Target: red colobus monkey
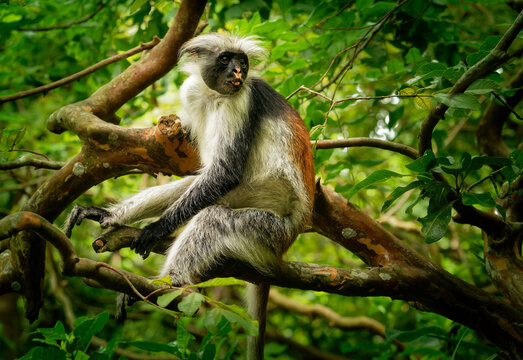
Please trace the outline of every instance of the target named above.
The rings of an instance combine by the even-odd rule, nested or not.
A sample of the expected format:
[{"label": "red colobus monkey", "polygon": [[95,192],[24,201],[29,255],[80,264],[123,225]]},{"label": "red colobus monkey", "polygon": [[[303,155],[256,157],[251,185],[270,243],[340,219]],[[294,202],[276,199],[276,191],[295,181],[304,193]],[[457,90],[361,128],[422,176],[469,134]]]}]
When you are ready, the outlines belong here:
[{"label": "red colobus monkey", "polygon": [[[99,221],[102,226],[129,224],[142,219],[160,216],[158,220],[145,227],[133,242],[131,248],[146,258],[156,243],[164,239],[180,226],[186,225],[168,251],[160,276],[171,276],[174,286],[195,282],[226,259],[235,259],[246,262],[262,274],[271,274],[279,265],[283,254],[310,220],[314,193],[314,171],[308,132],[298,113],[273,89],[261,78],[248,75],[250,61],[258,59],[266,52],[253,37],[238,37],[221,34],[205,34],[190,40],[181,47],[182,68],[189,76],[180,88],[180,96],[183,107],[179,114],[182,126],[198,150],[202,167],[197,174],[168,184],[149,188],[128,199],[106,209],[91,207],[75,207],[65,227],[69,236],[74,224],[79,224],[84,217]],[[249,340],[249,359],[263,358],[263,339],[266,303],[269,289],[268,284],[260,284],[249,289],[248,303],[252,316],[260,321],[260,338]]]}]

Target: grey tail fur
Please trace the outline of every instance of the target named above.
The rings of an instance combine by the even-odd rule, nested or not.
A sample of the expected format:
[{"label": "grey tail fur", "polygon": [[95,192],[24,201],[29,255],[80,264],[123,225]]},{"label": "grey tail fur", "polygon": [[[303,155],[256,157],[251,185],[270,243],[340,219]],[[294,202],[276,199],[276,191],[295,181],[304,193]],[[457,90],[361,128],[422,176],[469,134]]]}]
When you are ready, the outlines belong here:
[{"label": "grey tail fur", "polygon": [[257,337],[248,337],[247,344],[247,360],[263,360],[265,331],[266,325],[266,311],[270,287],[270,283],[261,283],[257,285],[248,283],[247,286],[247,298],[248,310],[253,319],[258,321],[259,325],[259,333]]}]

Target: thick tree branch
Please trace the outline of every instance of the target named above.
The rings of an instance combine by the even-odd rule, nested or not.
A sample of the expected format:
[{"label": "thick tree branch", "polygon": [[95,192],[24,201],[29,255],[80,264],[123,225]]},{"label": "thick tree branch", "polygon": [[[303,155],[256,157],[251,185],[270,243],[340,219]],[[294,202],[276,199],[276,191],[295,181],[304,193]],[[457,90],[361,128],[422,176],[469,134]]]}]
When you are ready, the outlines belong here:
[{"label": "thick tree branch", "polygon": [[[29,212],[17,212],[0,219],[0,240],[10,237],[22,231],[33,231],[43,238],[46,239],[58,249],[63,260],[64,274],[71,274],[73,266],[78,260],[74,247],[68,238],[57,228],[44,218],[37,214]],[[12,245],[10,250],[14,251]],[[21,269],[21,266],[16,267]]]},{"label": "thick tree branch", "polygon": [[[200,0],[191,1],[183,0],[167,33],[160,43],[138,61],[130,66],[119,76],[101,88],[84,101],[69,105],[73,110],[63,109],[55,112],[48,121],[48,127],[57,133],[66,130],[59,125],[65,122],[74,122],[74,119],[65,119],[58,115],[75,115],[78,122],[85,120],[92,121],[93,117],[79,115],[79,109],[109,122],[118,122],[115,111],[131,98],[165,74],[176,64],[178,51],[181,45],[192,36],[205,7],[206,1]],[[130,168],[143,167],[154,173],[155,165],[145,147],[137,146],[134,152],[126,154],[109,151],[100,154],[93,151],[100,142],[100,138],[91,138],[84,146],[81,153],[61,169],[56,172],[41,186],[21,210],[34,212],[51,221],[78,196],[91,187],[104,180],[127,172],[131,166],[119,163],[123,156],[129,162],[133,159],[134,165]],[[22,274],[26,301],[26,317],[31,321],[36,320],[42,301],[42,290],[44,271],[44,242],[36,236],[24,232],[17,235],[11,243],[12,253],[21,258],[16,262],[22,267],[16,270]],[[181,157],[175,150],[188,145],[171,137],[169,133],[143,130],[130,130],[137,136],[144,135],[148,140],[167,145],[163,151],[174,151],[157,157],[161,162],[175,164]],[[115,134],[107,133],[101,150],[110,150],[109,144],[122,144]],[[175,165],[160,169],[169,173],[187,170]],[[143,144],[148,141],[136,139],[136,144]],[[177,142],[181,146],[172,145]]]},{"label": "thick tree branch", "polygon": [[[125,103],[167,73],[177,62],[179,49],[184,42],[191,38],[195,31],[206,4],[205,0],[198,0],[190,1],[186,0],[181,3],[171,25],[163,40],[137,62],[128,67],[124,72],[99,89],[87,99],[78,103],[68,106],[79,106],[85,111],[93,114],[106,121],[114,123],[118,121],[115,117],[115,111]],[[60,110],[50,116],[48,121],[50,130],[58,133],[62,130],[52,125]]]},{"label": "thick tree branch", "polygon": [[[394,298],[415,301],[421,309],[435,312],[461,323],[484,334],[492,341],[502,348],[509,349],[513,355],[523,350],[523,331],[517,323],[523,321],[523,312],[521,308],[510,306],[505,302],[451,275],[447,272],[407,246],[377,223],[350,204],[340,195],[326,187],[317,187],[313,218],[313,227],[317,231],[337,242],[361,258],[364,262],[379,269],[393,269],[397,289],[403,286],[409,287],[407,298],[386,295]],[[339,274],[334,272],[331,277],[335,282]],[[513,316],[521,320],[512,321]],[[505,332],[502,337],[498,331]],[[324,291],[331,292],[327,287]]]}]

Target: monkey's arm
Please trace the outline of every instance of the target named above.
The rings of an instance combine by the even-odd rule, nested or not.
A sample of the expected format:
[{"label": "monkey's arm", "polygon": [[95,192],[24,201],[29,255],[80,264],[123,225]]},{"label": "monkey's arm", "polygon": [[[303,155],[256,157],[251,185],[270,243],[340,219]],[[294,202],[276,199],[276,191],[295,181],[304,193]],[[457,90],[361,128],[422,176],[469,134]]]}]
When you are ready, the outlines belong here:
[{"label": "monkey's arm", "polygon": [[239,185],[242,179],[252,137],[252,131],[246,124],[243,130],[233,139],[229,139],[227,144],[222,144],[216,152],[216,157],[212,164],[205,167],[197,178],[183,195],[170,207],[166,211],[159,220],[145,227],[130,247],[145,258],[149,255],[150,250],[155,243],[165,238],[204,208],[214,204],[223,196]]},{"label": "monkey's arm", "polygon": [[174,181],[170,183],[149,188],[129,198],[106,209],[92,206],[84,206],[76,205],[70,213],[64,225],[64,232],[69,238],[75,225],[80,225],[84,218],[99,222],[102,228],[106,228],[112,225],[123,225],[130,224],[139,220],[159,216],[181,196],[189,187],[196,177],[194,176],[188,176],[180,180]]}]

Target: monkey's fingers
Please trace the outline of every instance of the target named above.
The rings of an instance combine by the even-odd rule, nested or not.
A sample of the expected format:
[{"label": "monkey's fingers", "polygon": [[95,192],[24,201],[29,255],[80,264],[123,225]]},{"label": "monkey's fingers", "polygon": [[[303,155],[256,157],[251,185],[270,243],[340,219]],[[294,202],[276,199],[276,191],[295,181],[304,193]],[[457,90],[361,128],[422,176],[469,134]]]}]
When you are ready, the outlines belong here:
[{"label": "monkey's fingers", "polygon": [[130,247],[130,249],[141,255],[145,260],[150,254],[151,250],[156,243],[160,240],[154,230],[149,225],[143,229],[140,233],[133,241]]},{"label": "monkey's fingers", "polygon": [[110,212],[104,209],[92,206],[85,206],[75,205],[72,210],[67,219],[63,227],[66,236],[70,237],[72,232],[73,227],[80,225],[83,219],[90,219],[96,221],[100,223],[111,215]]}]

